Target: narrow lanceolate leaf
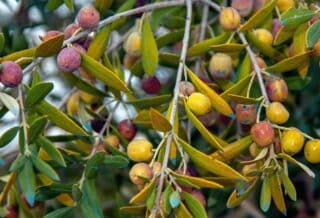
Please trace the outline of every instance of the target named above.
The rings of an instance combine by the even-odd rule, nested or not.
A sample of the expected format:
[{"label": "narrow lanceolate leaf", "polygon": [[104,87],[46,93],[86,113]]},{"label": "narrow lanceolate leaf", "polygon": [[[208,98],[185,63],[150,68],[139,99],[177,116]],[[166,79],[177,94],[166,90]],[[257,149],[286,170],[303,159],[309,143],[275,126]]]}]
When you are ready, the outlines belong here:
[{"label": "narrow lanceolate leaf", "polygon": [[239,155],[240,153],[248,148],[252,142],[252,140],[251,136],[246,136],[224,147],[223,146],[223,151],[217,151],[210,155],[213,159],[218,159],[223,161],[227,161],[231,160]]},{"label": "narrow lanceolate leaf", "polygon": [[307,52],[306,52],[283,60],[271,66],[268,66],[266,69],[267,71],[277,73],[283,73],[288,71],[293,70],[297,68],[307,61],[311,53],[311,51]]},{"label": "narrow lanceolate leaf", "polygon": [[179,207],[174,209],[174,213],[176,217],[177,218],[193,218],[192,214],[189,211],[183,203],[181,203]]},{"label": "narrow lanceolate leaf", "polygon": [[52,167],[44,161],[38,158],[32,158],[33,165],[35,166],[37,170],[50,178],[54,180],[59,181],[60,179],[58,175]]},{"label": "narrow lanceolate leaf", "polygon": [[291,77],[287,77],[283,79],[285,80],[289,90],[301,90],[307,86],[311,81],[311,77],[308,77],[302,78],[298,76],[293,76]]},{"label": "narrow lanceolate leaf", "polygon": [[155,184],[155,179],[154,179],[149,183],[138,193],[130,199],[130,204],[137,204],[144,203],[148,197],[148,196],[153,188]]},{"label": "narrow lanceolate leaf", "polygon": [[[129,165],[129,161],[125,153],[124,153],[120,151],[119,150],[117,154],[115,151],[116,155],[106,155],[104,158],[103,162],[106,166],[110,167],[121,168],[127,167]],[[108,148],[110,149],[109,146]],[[112,153],[112,150],[111,151]]]},{"label": "narrow lanceolate leaf", "polygon": [[239,71],[239,75],[237,81],[243,80],[242,79],[247,77],[252,71],[251,62],[250,57],[248,53],[247,52],[241,64]]},{"label": "narrow lanceolate leaf", "polygon": [[306,40],[307,46],[308,48],[312,48],[317,42],[320,38],[320,30],[319,32],[320,26],[320,22],[319,20],[317,21],[310,26],[307,31],[307,35]]},{"label": "narrow lanceolate leaf", "polygon": [[94,2],[95,6],[99,11],[99,12],[103,14],[104,13],[109,9],[113,2],[113,0],[95,0]]},{"label": "narrow lanceolate leaf", "polygon": [[263,7],[260,9],[253,15],[240,27],[239,31],[245,31],[250,30],[256,27],[260,24],[264,22],[265,20],[273,10],[276,5],[277,0],[271,0]]},{"label": "narrow lanceolate leaf", "polygon": [[153,107],[159,106],[163,104],[168,102],[171,98],[171,95],[167,94],[164,95],[159,95],[159,96],[143,98],[139,99],[129,100],[129,101],[125,103],[127,103],[131,104],[140,109],[148,108]]},{"label": "narrow lanceolate leaf", "polygon": [[42,100],[52,91],[53,87],[53,83],[45,82],[42,82],[38,83],[32,87],[30,89],[27,94],[26,100],[25,101],[25,105],[26,107],[30,107],[36,104]]},{"label": "narrow lanceolate leaf", "polygon": [[294,29],[284,26],[281,26],[281,27],[277,33],[274,38],[273,44],[275,45],[279,45],[284,42],[291,38],[292,37],[294,33]]},{"label": "narrow lanceolate leaf", "polygon": [[62,155],[58,149],[56,148],[54,144],[43,136],[41,136],[37,138],[36,143],[41,146],[41,148],[45,150],[48,155],[57,163],[61,166],[65,167],[66,165],[66,164]]},{"label": "narrow lanceolate leaf", "polygon": [[147,199],[146,204],[147,208],[150,210],[152,209],[155,203],[157,191],[157,188],[154,187],[151,191]]},{"label": "narrow lanceolate leaf", "polygon": [[[306,40],[306,36],[307,30],[309,25],[306,22],[305,24],[299,25],[299,26],[296,30],[293,37],[293,54],[296,55],[305,53],[307,50]],[[300,77],[304,78],[308,72],[309,67],[310,63],[310,57],[307,57],[306,59],[297,69],[300,76]]]},{"label": "narrow lanceolate leaf", "polygon": [[33,57],[35,53],[36,49],[35,47],[33,48],[31,48],[15,52],[0,58],[0,62],[7,61],[11,60],[14,61],[20,58],[27,57]]},{"label": "narrow lanceolate leaf", "polygon": [[233,101],[236,103],[245,104],[255,104],[259,102],[259,100],[254,98],[251,98],[239,95],[233,94],[228,94],[228,97]]},{"label": "narrow lanceolate leaf", "polygon": [[130,92],[130,91],[124,82],[113,72],[91,57],[83,53],[81,53],[82,61],[81,60],[81,65],[84,69],[95,77],[103,82],[108,86],[117,90],[123,91],[126,92]]},{"label": "narrow lanceolate leaf", "polygon": [[173,207],[173,209],[178,207],[180,205],[181,201],[180,193],[177,191],[175,191],[171,193],[169,197],[169,201],[170,203],[172,209]]},{"label": "narrow lanceolate leaf", "polygon": [[214,109],[215,109],[219,112],[227,116],[232,116],[233,114],[233,112],[229,104],[219,95],[212,89],[200,79],[189,69],[187,69],[188,75],[190,79],[197,89],[200,92],[209,97],[209,98]]},{"label": "narrow lanceolate leaf", "polygon": [[297,165],[305,171],[309,176],[313,178],[315,177],[315,173],[308,167],[302,163],[298,161],[290,156],[284,153],[279,153],[277,156],[286,160],[292,163]]},{"label": "narrow lanceolate leaf", "polygon": [[271,191],[269,183],[269,178],[267,177],[266,176],[263,180],[260,195],[260,207],[262,211],[267,212],[269,210],[271,202]]},{"label": "narrow lanceolate leaf", "polygon": [[282,170],[279,176],[280,176],[280,178],[286,192],[290,198],[291,200],[296,201],[297,197],[297,195],[295,187],[288,175]]},{"label": "narrow lanceolate leaf", "polygon": [[180,30],[172,31],[171,31],[158,37],[156,40],[156,41],[158,48],[161,48],[165,46],[181,40],[182,40],[184,33],[184,29],[178,29]]},{"label": "narrow lanceolate leaf", "polygon": [[1,135],[0,140],[0,148],[1,148],[8,144],[14,139],[17,134],[19,130],[19,127],[15,127],[11,128],[6,131]]},{"label": "narrow lanceolate leaf", "polygon": [[55,210],[54,211],[49,213],[44,216],[44,218],[62,218],[69,217],[71,214],[74,208],[75,207],[66,207],[62,208]]},{"label": "narrow lanceolate leaf", "polygon": [[3,33],[1,31],[0,36],[0,54],[3,50],[5,45],[5,38]]},{"label": "narrow lanceolate leaf", "polygon": [[205,53],[210,50],[210,46],[217,45],[227,42],[230,36],[230,33],[228,32],[224,32],[218,36],[208,39],[207,39],[195,44],[188,49],[187,53],[188,57],[191,57],[199,55]]},{"label": "narrow lanceolate leaf", "polygon": [[150,118],[152,126],[155,129],[162,132],[167,132],[171,130],[172,129],[171,125],[165,116],[164,116],[159,112],[156,110],[152,108],[151,107],[149,112],[150,114]]},{"label": "narrow lanceolate leaf", "polygon": [[221,145],[219,141],[215,138],[218,138],[212,134],[197,118],[192,112],[189,108],[186,102],[187,101],[184,101],[184,105],[186,113],[188,117],[196,128],[198,129],[200,133],[204,138],[207,141],[213,146],[218,149],[223,150],[223,145]]},{"label": "narrow lanceolate leaf", "polygon": [[124,206],[120,208],[120,212],[123,213],[125,213],[133,215],[144,215],[146,210],[146,206],[144,205],[138,205],[136,206]]},{"label": "narrow lanceolate leaf", "polygon": [[186,142],[183,140],[179,138],[178,141],[179,141],[181,145],[188,154],[193,162],[200,167],[210,172],[224,177],[236,179],[239,179],[247,181],[247,179],[235,170],[229,166],[219,160],[213,159],[209,156],[201,152],[194,148]]},{"label": "narrow lanceolate leaf", "polygon": [[192,195],[188,193],[183,191],[182,194],[183,197],[185,201],[186,205],[194,217],[201,218],[207,218],[208,216],[206,211],[198,199],[197,199]]},{"label": "narrow lanceolate leaf", "polygon": [[263,148],[259,153],[253,160],[243,161],[239,162],[242,164],[249,164],[256,163],[256,162],[261,160],[266,157],[266,156],[268,153],[269,149],[267,148]]},{"label": "narrow lanceolate leaf", "polygon": [[97,33],[92,41],[89,46],[87,53],[89,56],[97,60],[102,57],[103,54],[105,50],[109,40],[110,30],[110,26],[105,26]]},{"label": "narrow lanceolate leaf", "polygon": [[74,133],[78,133],[87,134],[85,130],[83,129],[66,115],[57,108],[45,101],[42,101],[36,105],[35,108],[38,112],[42,114],[47,116],[48,119],[54,123],[59,127],[69,132]]},{"label": "narrow lanceolate leaf", "polygon": [[216,182],[211,181],[200,177],[196,177],[180,174],[173,172],[174,176],[177,178],[182,178],[202,188],[223,188],[223,186]]},{"label": "narrow lanceolate leaf", "polygon": [[168,183],[163,193],[162,194],[161,199],[163,202],[162,206],[162,210],[163,210],[165,214],[169,215],[170,214],[172,210],[171,211],[170,200],[170,196],[173,191],[174,191],[171,185],[169,184]]},{"label": "narrow lanceolate leaf", "polygon": [[83,183],[82,190],[82,197],[79,203],[80,205],[81,210],[84,217],[88,217],[103,218],[103,214],[102,209],[100,206],[100,202],[98,198],[97,191],[94,179],[85,179]]},{"label": "narrow lanceolate leaf", "polygon": [[223,92],[220,96],[226,101],[229,101],[233,99],[229,96],[233,94],[236,95],[240,95],[245,91],[246,91],[248,85],[251,79],[252,75],[249,75],[243,78]]},{"label": "narrow lanceolate leaf", "polygon": [[64,36],[64,34],[60,34],[56,36],[51,38],[48,40],[43,42],[36,48],[35,55],[37,57],[48,57],[58,53],[60,50],[63,44]]},{"label": "narrow lanceolate leaf", "polygon": [[[136,0],[126,0],[119,8],[116,12],[117,15],[118,13],[126,11],[133,8],[136,2]],[[123,17],[119,19],[118,19],[112,23],[111,28],[113,30],[119,27],[120,26],[126,21],[127,17],[125,17],[127,16]]]},{"label": "narrow lanceolate leaf", "polygon": [[16,116],[20,115],[19,114],[19,105],[16,99],[15,99],[9,95],[3,92],[0,92],[0,103],[2,103],[10,112]]},{"label": "narrow lanceolate leaf", "polygon": [[153,75],[158,64],[158,50],[157,46],[151,27],[148,16],[145,13],[143,16],[142,30],[141,37],[142,58],[142,65],[145,72],[149,75]]},{"label": "narrow lanceolate leaf", "polygon": [[246,46],[247,45],[236,43],[226,43],[224,44],[216,45],[212,45],[211,48],[213,51],[218,52],[239,52],[243,50]]},{"label": "narrow lanceolate leaf", "polygon": [[34,120],[31,124],[28,131],[28,136],[29,142],[31,142],[35,140],[39,135],[43,133],[44,130],[47,123],[47,119],[44,115],[43,117],[40,117]]},{"label": "narrow lanceolate leaf", "polygon": [[73,0],[64,0],[65,5],[67,6],[70,11],[74,11],[74,7]]},{"label": "narrow lanceolate leaf", "polygon": [[294,7],[292,7],[281,16],[281,21],[282,25],[292,28],[294,28],[300,25],[301,24],[306,22],[311,19],[314,14],[314,12],[310,10],[306,9],[302,9],[300,8],[298,9]]},{"label": "narrow lanceolate leaf", "polygon": [[229,197],[227,203],[227,207],[229,208],[233,208],[238,206],[246,199],[247,199],[254,189],[257,183],[256,181],[255,181],[240,195],[239,194],[237,191],[237,189],[234,190]]},{"label": "narrow lanceolate leaf", "polygon": [[36,180],[34,172],[32,165],[32,163],[30,159],[27,159],[23,167],[18,173],[18,180],[22,191],[26,198],[26,199],[31,206],[33,206],[35,201],[35,194],[36,184]]},{"label": "narrow lanceolate leaf", "polygon": [[279,178],[279,177],[278,173],[275,173],[269,177],[269,186],[270,184],[271,193],[273,201],[280,212],[281,211],[285,216],[286,214],[286,207],[282,190],[281,185]]}]

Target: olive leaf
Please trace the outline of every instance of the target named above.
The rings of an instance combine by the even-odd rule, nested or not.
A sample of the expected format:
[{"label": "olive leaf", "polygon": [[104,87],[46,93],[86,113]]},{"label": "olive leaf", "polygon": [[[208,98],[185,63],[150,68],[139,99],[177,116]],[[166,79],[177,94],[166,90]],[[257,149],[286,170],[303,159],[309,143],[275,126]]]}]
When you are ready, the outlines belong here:
[{"label": "olive leaf", "polygon": [[154,179],[148,183],[145,187],[134,196],[130,199],[130,204],[137,204],[144,203],[148,197],[152,189],[154,188],[155,184],[155,179]]},{"label": "olive leaf", "polygon": [[64,39],[64,34],[60,34],[58,35],[53,37],[43,42],[36,48],[35,52],[35,56],[38,57],[48,57],[53,55],[59,52],[62,47]]}]

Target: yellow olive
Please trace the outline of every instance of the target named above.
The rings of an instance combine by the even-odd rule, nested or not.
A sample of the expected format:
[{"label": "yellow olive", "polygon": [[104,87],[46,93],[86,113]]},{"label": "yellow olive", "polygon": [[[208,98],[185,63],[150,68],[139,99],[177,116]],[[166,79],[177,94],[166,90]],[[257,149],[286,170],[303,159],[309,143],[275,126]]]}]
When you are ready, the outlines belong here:
[{"label": "yellow olive", "polygon": [[187,104],[191,111],[197,115],[203,115],[207,113],[211,110],[211,102],[209,98],[201,93],[197,92],[194,92],[188,97]]}]

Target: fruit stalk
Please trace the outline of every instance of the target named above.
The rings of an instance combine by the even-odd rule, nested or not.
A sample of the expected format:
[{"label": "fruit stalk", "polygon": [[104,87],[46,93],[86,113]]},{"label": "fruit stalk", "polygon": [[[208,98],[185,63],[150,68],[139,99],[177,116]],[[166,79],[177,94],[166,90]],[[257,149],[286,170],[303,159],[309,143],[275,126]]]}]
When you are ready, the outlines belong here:
[{"label": "fruit stalk", "polygon": [[[185,30],[183,39],[182,43],[182,49],[180,57],[179,64],[176,81],[174,89],[174,94],[171,115],[170,113],[170,118],[169,123],[170,121],[171,126],[174,126],[175,115],[178,107],[179,91],[180,83],[182,78],[183,70],[185,66],[185,62],[187,54],[187,50],[189,42],[189,37],[191,25],[192,9],[192,0],[187,0],[186,3],[187,12],[185,26]],[[160,207],[160,203],[161,195],[164,183],[165,171],[167,167],[168,163],[171,144],[173,139],[173,134],[172,130],[169,134],[166,145],[165,150],[164,158],[160,175],[159,183],[157,189],[156,201],[155,206],[153,209],[153,213],[151,214],[156,214]]]}]

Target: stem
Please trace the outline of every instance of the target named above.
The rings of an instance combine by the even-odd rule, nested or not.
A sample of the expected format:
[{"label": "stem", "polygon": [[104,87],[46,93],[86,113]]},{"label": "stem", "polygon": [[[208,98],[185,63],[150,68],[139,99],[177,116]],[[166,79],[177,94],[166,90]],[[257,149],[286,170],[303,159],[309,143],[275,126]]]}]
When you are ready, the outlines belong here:
[{"label": "stem", "polygon": [[[187,50],[189,42],[189,37],[191,25],[192,7],[192,0],[187,0],[186,2],[187,12],[183,42],[181,54],[179,64],[176,81],[174,91],[174,93],[172,109],[169,122],[170,122],[171,126],[174,126],[174,122],[176,113],[178,107],[179,87],[182,77],[183,69],[184,69],[187,52]],[[165,171],[166,167],[167,168],[170,150],[171,145],[173,137],[174,132],[171,132],[168,137],[168,139],[166,145],[164,157],[163,164],[160,175],[159,183],[156,198],[156,202],[155,207],[152,214],[155,216],[160,207],[160,203],[161,195],[164,183]]]},{"label": "stem", "polygon": [[[272,127],[282,130],[297,130],[297,128],[293,127],[285,127],[274,124],[272,124]],[[306,138],[310,140],[314,140],[315,139],[311,136],[299,130],[302,135]]]},{"label": "stem", "polygon": [[25,110],[23,100],[22,89],[22,85],[19,85],[18,90],[18,95],[20,107],[20,113],[22,124],[24,136],[25,146],[24,154],[27,156],[29,156],[31,153],[29,149],[28,140],[27,124],[25,114]]}]

